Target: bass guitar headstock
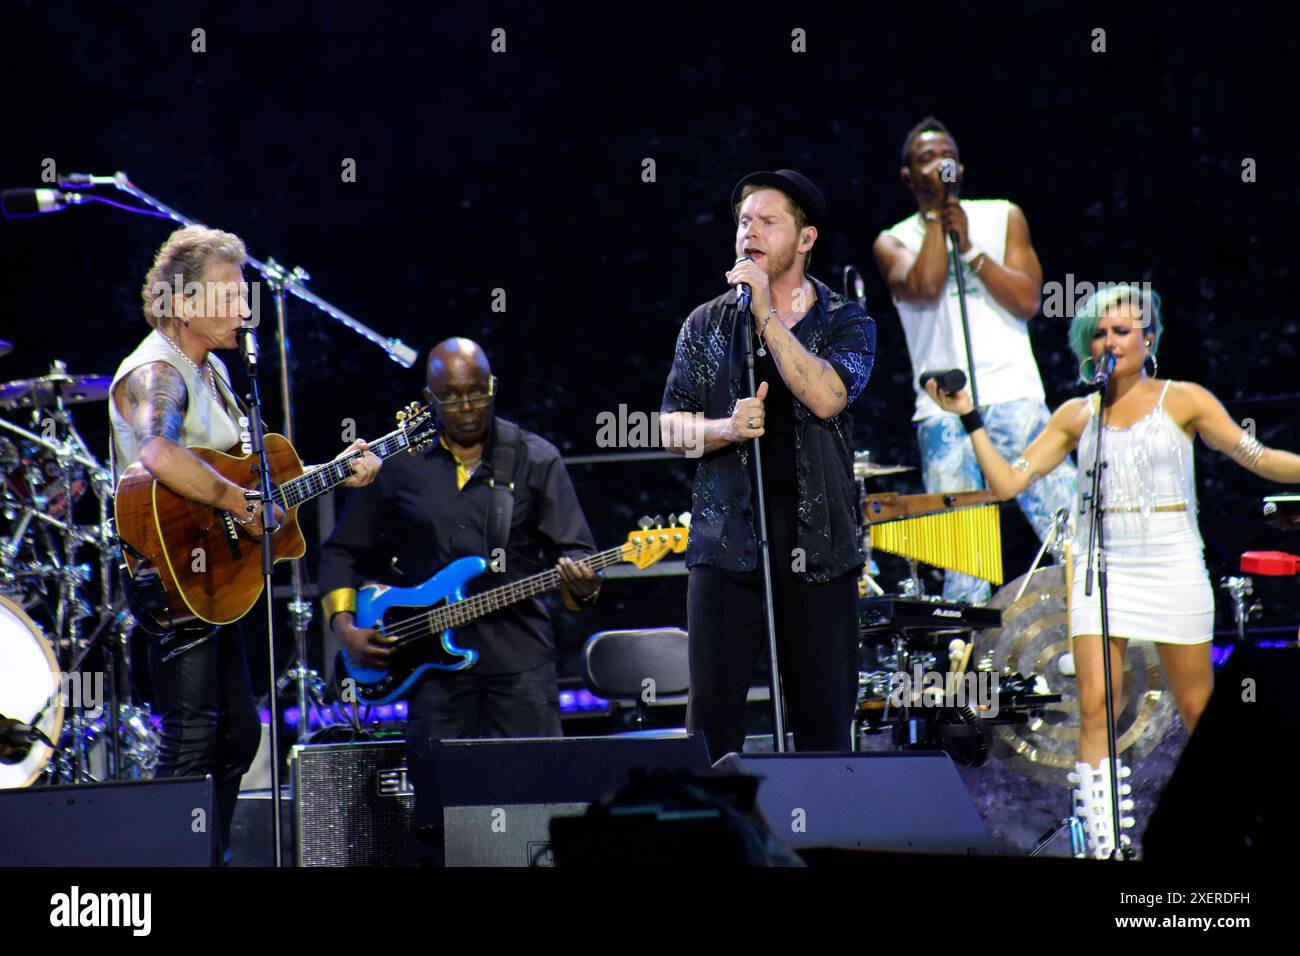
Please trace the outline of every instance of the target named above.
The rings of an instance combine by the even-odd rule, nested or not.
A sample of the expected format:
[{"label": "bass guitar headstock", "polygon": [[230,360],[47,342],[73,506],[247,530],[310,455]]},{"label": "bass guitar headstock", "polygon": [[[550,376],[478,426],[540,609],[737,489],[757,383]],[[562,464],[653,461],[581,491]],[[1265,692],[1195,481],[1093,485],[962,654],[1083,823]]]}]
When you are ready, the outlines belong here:
[{"label": "bass guitar headstock", "polygon": [[691,514],[687,512],[677,516],[668,515],[668,527],[664,527],[664,520],[661,516],[641,518],[639,523],[641,530],[629,533],[627,542],[622,546],[622,559],[641,569],[651,566],[669,553],[683,553],[687,546]]}]

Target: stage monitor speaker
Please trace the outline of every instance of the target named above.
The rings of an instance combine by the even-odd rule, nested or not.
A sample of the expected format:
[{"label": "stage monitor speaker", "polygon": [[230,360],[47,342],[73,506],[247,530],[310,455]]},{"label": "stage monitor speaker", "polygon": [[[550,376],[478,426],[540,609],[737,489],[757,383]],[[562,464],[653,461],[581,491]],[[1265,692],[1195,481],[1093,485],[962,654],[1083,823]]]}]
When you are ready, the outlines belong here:
[{"label": "stage monitor speaker", "polygon": [[163,779],[30,788],[0,791],[0,866],[99,867],[203,867],[215,864],[218,822],[212,777],[176,777]]},{"label": "stage monitor speaker", "polygon": [[703,734],[656,737],[579,737],[575,738],[431,741],[427,749],[427,766],[413,772],[419,795],[416,862],[452,866],[552,866],[549,826],[552,817],[581,815],[592,802],[625,787],[633,768],[707,770],[710,765]]},{"label": "stage monitor speaker", "polygon": [[1148,861],[1234,857],[1244,860],[1272,857],[1293,859],[1300,850],[1300,816],[1297,812],[1295,785],[1286,783],[1294,771],[1294,750],[1300,735],[1300,649],[1295,646],[1264,648],[1239,644],[1216,678],[1214,692],[1164,791],[1143,835],[1143,854]]},{"label": "stage monitor speaker", "polygon": [[730,754],[718,761],[717,768],[760,776],[756,802],[777,838],[797,850],[816,848],[856,848],[891,851],[960,854],[991,854],[994,845],[955,767],[946,753],[908,751],[893,753]]},{"label": "stage monitor speaker", "polygon": [[298,866],[397,866],[406,863],[414,795],[407,772],[405,740],[295,745],[290,753],[295,815],[295,861]]}]

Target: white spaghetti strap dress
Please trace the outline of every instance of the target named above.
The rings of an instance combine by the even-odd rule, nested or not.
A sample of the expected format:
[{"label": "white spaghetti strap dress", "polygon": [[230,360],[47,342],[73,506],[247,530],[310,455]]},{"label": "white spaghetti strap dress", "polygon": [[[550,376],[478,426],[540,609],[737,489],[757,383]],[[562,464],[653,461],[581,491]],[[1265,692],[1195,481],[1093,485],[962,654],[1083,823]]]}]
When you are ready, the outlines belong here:
[{"label": "white spaghetti strap dress", "polygon": [[[1199,644],[1213,639],[1214,597],[1203,555],[1204,546],[1197,526],[1193,443],[1163,409],[1170,382],[1166,382],[1155,408],[1140,421],[1125,429],[1104,427],[1103,454],[1107,465],[1102,474],[1103,539],[1108,569],[1107,598],[1110,636],[1140,642]],[[1084,596],[1089,543],[1087,506],[1082,497],[1091,491],[1090,471],[1096,459],[1095,422],[1091,418],[1078,446],[1079,492],[1074,506],[1073,573],[1070,615],[1070,635],[1100,635],[1100,591],[1095,579],[1092,596]],[[1158,511],[1158,506],[1185,505],[1183,511]],[[1098,413],[1096,398],[1089,402],[1092,417]]]}]

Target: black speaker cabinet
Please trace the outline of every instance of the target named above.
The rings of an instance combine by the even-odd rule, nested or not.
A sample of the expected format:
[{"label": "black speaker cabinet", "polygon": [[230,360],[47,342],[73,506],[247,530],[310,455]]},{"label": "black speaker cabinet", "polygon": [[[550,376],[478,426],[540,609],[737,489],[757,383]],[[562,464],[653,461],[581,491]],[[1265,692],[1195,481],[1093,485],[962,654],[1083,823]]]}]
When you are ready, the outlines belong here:
[{"label": "black speaker cabinet", "polygon": [[710,766],[703,734],[665,737],[588,737],[533,739],[432,741],[423,749],[426,759],[414,762],[412,769],[418,792],[416,862],[452,866],[552,866],[549,826],[552,817],[583,814],[590,803],[624,787],[633,768],[706,770]]},{"label": "black speaker cabinet", "polygon": [[176,777],[166,779],[0,790],[0,866],[101,867],[205,867],[215,863],[217,829],[220,825],[216,815],[214,786],[211,777]]},{"label": "black speaker cabinet", "polygon": [[411,815],[414,799],[406,765],[406,746],[403,740],[370,742],[295,745],[290,753],[295,815],[295,863],[300,866],[394,866],[406,863]]},{"label": "black speaker cabinet", "polygon": [[1244,861],[1265,857],[1294,859],[1300,848],[1300,823],[1293,780],[1295,744],[1300,735],[1300,648],[1293,646],[1268,648],[1237,646],[1216,679],[1213,694],[1149,821],[1143,840],[1143,852],[1149,861],[1234,857]]},{"label": "black speaker cabinet", "polygon": [[942,752],[903,752],[895,753],[791,754],[726,755],[715,766],[761,777],[756,800],[775,836],[797,850],[815,848],[856,848],[892,851],[972,854],[992,852],[993,843],[949,756]]}]

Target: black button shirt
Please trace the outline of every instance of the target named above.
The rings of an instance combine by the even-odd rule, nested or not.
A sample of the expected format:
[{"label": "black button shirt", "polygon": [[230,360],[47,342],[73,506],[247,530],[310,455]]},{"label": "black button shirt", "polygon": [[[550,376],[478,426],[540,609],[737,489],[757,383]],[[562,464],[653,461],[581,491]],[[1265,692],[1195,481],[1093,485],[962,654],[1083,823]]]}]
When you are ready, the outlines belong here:
[{"label": "black button shirt", "polygon": [[[852,473],[851,424],[846,410],[857,400],[871,375],[876,349],[876,325],[863,309],[810,276],[818,300],[793,331],[803,348],[824,359],[839,373],[849,396],[845,412],[823,421],[793,398],[794,459],[797,489],[796,546],[803,549],[806,570],[798,575],[806,582],[827,582],[863,563],[857,515],[857,492]],[[737,323],[737,294],[734,289],[696,308],[681,326],[660,412],[691,411],[713,420],[730,416],[738,400],[747,393],[744,332],[753,322]],[[729,445],[699,459],[693,490],[692,522],[686,560],[687,566],[709,565],[732,571],[751,571],[758,565],[749,442]]]},{"label": "black button shirt", "polygon": [[[549,441],[524,430],[515,462],[512,522],[503,572],[493,571],[486,537],[495,428],[486,441],[481,462],[462,490],[457,488],[457,464],[451,453],[439,444],[421,453],[394,457],[385,462],[374,484],[355,491],[322,551],[318,582],[322,594],[372,581],[399,587],[417,586],[454,560],[468,555],[488,558],[490,567],[466,587],[467,595],[484,591],[553,567],[562,555],[578,560],[595,552],[592,535],[559,452]],[[520,673],[555,659],[554,633],[546,605],[533,596],[456,630],[456,643],[480,653],[474,672],[489,674]]]}]

